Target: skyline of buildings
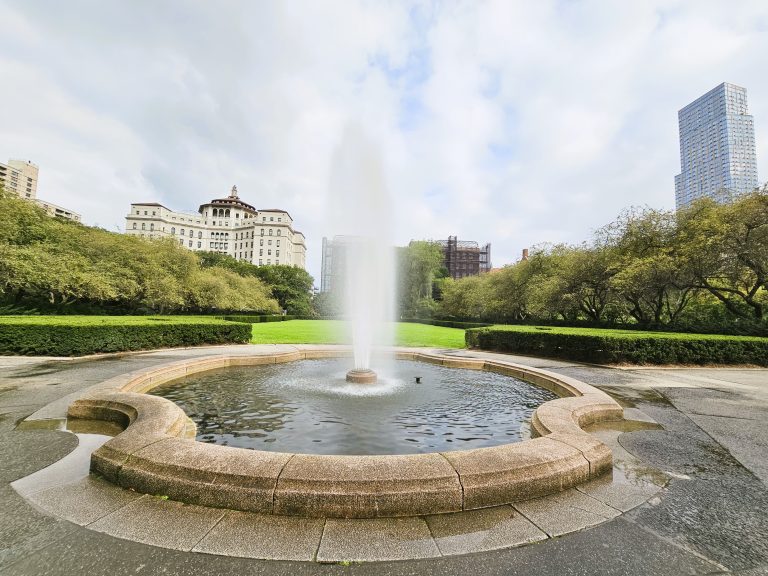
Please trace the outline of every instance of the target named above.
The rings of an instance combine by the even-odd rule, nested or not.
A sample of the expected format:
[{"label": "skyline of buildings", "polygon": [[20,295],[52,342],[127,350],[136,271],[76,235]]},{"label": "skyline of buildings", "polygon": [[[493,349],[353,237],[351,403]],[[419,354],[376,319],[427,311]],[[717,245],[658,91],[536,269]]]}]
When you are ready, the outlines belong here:
[{"label": "skyline of buildings", "polygon": [[708,197],[720,200],[751,191],[758,187],[757,165],[753,117],[748,112],[746,88],[723,82],[678,111],[681,173],[675,176],[675,200],[677,209],[684,208],[699,198]]},{"label": "skyline of buildings", "polygon": [[34,202],[45,210],[49,215],[69,219],[80,223],[82,219],[80,214],[48,201],[37,198],[37,190],[39,175],[39,166],[27,160],[10,159],[6,164],[0,163],[0,181],[6,190],[22,199]]},{"label": "skyline of buildings", "polygon": [[291,265],[306,269],[306,244],[304,234],[293,228],[293,219],[287,211],[280,209],[257,209],[239,198],[235,185],[227,197],[215,199],[199,206],[198,215],[174,211],[156,202],[132,203],[130,212],[126,217],[125,233],[151,239],[170,237],[178,240],[179,245],[194,251],[210,251],[229,255],[236,259],[256,265]]}]

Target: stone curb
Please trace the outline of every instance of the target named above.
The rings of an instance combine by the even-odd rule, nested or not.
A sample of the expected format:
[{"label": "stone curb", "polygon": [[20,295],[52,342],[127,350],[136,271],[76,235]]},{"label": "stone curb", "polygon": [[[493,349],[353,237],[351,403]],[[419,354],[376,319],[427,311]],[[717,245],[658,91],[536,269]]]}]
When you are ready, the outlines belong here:
[{"label": "stone curb", "polygon": [[269,514],[335,518],[367,518],[413,516],[456,512],[514,503],[562,491],[600,476],[612,468],[612,451],[603,443],[580,428],[599,421],[622,419],[622,408],[606,394],[578,380],[510,362],[451,357],[429,352],[398,350],[395,356],[447,366],[491,371],[522,379],[551,390],[562,398],[545,403],[535,411],[531,426],[537,438],[518,443],[465,451],[397,456],[326,456],[265,452],[204,444],[194,441],[194,426],[178,406],[162,398],[141,394],[159,385],[192,374],[228,367],[282,363],[305,359],[348,356],[350,351],[338,348],[312,348],[265,355],[219,355],[175,362],[113,378],[100,384],[69,407],[68,417],[110,420],[124,425],[126,430],[93,452],[90,468],[119,486],[151,494],[162,494],[186,503]]}]

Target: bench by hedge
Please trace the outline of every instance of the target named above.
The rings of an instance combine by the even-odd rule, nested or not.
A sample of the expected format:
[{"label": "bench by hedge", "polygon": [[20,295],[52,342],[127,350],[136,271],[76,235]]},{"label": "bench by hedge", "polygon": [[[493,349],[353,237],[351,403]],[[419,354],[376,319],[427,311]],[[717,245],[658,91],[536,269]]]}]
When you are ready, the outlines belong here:
[{"label": "bench by hedge", "polygon": [[76,356],[100,353],[212,344],[249,343],[251,336],[251,325],[204,317],[68,316],[18,316],[14,317],[0,317],[0,355],[31,355]]},{"label": "bench by hedge", "polygon": [[608,364],[622,363],[660,365],[669,364],[748,364],[768,366],[768,338],[703,334],[632,331],[601,329],[498,325],[490,327],[467,330],[465,338],[468,347],[496,351]]}]

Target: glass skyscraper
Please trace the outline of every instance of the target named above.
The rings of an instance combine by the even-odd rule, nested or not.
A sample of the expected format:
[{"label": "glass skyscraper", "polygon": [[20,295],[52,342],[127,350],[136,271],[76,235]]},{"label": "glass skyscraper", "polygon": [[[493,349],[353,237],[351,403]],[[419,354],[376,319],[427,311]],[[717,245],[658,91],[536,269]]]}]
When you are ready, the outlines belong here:
[{"label": "glass skyscraper", "polygon": [[720,200],[751,191],[758,186],[757,168],[753,117],[748,114],[746,89],[729,83],[723,83],[689,104],[678,112],[681,163],[681,173],[675,177],[676,205],[678,209],[685,207],[698,198],[711,197]]}]

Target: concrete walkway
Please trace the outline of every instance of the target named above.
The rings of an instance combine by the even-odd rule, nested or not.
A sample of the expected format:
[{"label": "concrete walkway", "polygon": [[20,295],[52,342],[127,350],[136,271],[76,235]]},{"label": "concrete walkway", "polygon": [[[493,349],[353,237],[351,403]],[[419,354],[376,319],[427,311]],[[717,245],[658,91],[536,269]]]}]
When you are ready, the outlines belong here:
[{"label": "concrete walkway", "polygon": [[[351,565],[264,561],[179,551],[126,541],[51,516],[27,503],[9,484],[62,458],[77,446],[77,438],[68,432],[16,428],[17,423],[46,405],[118,374],[187,357],[207,355],[223,349],[211,348],[158,352],[76,362],[57,360],[0,357],[0,574],[513,574],[704,574],[715,573],[768,574],[768,371],[728,369],[612,369],[530,358],[505,356],[513,361],[567,374],[605,390],[627,406],[658,421],[665,429],[628,432],[617,437],[621,448],[672,478],[666,488],[648,503],[593,528],[514,549],[403,562],[385,562]],[[454,351],[457,355],[496,356],[492,354]]]}]

